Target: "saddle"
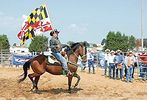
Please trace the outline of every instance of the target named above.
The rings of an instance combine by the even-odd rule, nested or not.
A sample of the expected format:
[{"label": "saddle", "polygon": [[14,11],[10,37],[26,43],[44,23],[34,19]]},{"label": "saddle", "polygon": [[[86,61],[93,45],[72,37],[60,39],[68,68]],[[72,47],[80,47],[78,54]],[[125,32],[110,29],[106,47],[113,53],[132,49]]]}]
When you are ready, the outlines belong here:
[{"label": "saddle", "polygon": [[[43,54],[48,57],[48,60],[49,64],[54,64],[63,65],[61,63],[55,56],[52,52],[48,52]],[[65,57],[65,53],[63,52],[61,52],[61,54],[64,58]]]}]

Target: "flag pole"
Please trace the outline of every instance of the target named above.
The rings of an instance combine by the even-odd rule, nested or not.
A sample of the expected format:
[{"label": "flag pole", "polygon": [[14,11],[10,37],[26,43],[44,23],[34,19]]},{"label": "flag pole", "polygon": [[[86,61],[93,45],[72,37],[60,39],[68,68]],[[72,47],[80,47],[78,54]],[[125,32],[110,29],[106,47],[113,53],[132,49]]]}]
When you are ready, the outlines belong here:
[{"label": "flag pole", "polygon": [[141,0],[141,49],[143,52],[143,0]]},{"label": "flag pole", "polygon": [[[50,24],[52,28],[53,31],[54,29],[54,27],[52,21],[51,21],[49,12],[47,8],[47,6],[48,5],[44,4],[46,8],[47,16],[48,14],[48,19],[50,20]],[[48,48],[49,46],[49,36],[48,38]]]},{"label": "flag pole", "polygon": [[44,4],[45,5],[47,14],[50,21],[50,23],[52,27],[53,31],[54,29],[51,19],[50,18],[49,10],[48,12],[47,6],[48,5]]}]

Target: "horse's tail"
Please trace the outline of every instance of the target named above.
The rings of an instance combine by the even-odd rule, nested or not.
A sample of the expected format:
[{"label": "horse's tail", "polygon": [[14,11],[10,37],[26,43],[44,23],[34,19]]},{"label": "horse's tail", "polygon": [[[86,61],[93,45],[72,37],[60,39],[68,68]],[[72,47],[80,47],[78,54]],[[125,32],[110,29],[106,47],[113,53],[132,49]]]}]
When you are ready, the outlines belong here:
[{"label": "horse's tail", "polygon": [[20,76],[23,76],[23,78],[19,79],[18,82],[19,83],[25,80],[27,76],[28,73],[27,70],[30,69],[31,60],[30,60],[26,62],[25,62],[23,66],[23,70],[25,72]]}]

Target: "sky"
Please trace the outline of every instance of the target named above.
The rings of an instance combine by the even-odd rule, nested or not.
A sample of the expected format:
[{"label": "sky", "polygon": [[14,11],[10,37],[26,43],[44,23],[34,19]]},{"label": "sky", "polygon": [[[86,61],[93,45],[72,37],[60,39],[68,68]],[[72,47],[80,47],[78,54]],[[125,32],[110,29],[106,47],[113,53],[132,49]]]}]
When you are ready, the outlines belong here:
[{"label": "sky", "polygon": [[[28,16],[34,9],[40,7],[40,5],[45,4],[47,5],[48,12],[50,17],[50,19],[54,28],[58,29],[60,31],[59,36],[60,40],[62,43],[66,43],[69,41],[79,42],[80,41],[86,41],[90,43],[95,43],[100,44],[103,38],[106,38],[108,32],[111,31],[117,32],[118,31],[125,34],[129,36],[132,35],[136,37],[137,38],[141,38],[141,10],[140,1],[142,0],[1,0],[0,7],[0,35],[5,34],[6,34],[8,38],[11,45],[15,43],[19,44],[20,42],[17,36],[21,28],[23,21],[24,20],[22,16],[24,15]],[[147,0],[143,0],[143,37],[147,39]],[[50,39],[49,32],[46,32],[42,34],[46,36]],[[27,44],[28,46],[31,40],[27,40]]]}]

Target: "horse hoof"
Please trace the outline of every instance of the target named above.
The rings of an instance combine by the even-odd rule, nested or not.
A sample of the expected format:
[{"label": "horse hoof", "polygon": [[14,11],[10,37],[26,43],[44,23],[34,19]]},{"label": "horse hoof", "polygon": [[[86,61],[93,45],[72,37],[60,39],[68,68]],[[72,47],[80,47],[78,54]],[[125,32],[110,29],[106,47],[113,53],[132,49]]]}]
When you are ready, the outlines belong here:
[{"label": "horse hoof", "polygon": [[71,92],[71,88],[69,88],[68,91],[69,94]]},{"label": "horse hoof", "polygon": [[68,90],[68,93],[72,93],[71,90]]},{"label": "horse hoof", "polygon": [[74,88],[76,88],[78,85],[79,84],[75,84]]},{"label": "horse hoof", "polygon": [[33,92],[33,89],[31,89],[30,92]]},{"label": "horse hoof", "polygon": [[76,88],[76,85],[73,87]]},{"label": "horse hoof", "polygon": [[38,90],[34,90],[33,92],[39,94],[40,94],[42,93]]}]

